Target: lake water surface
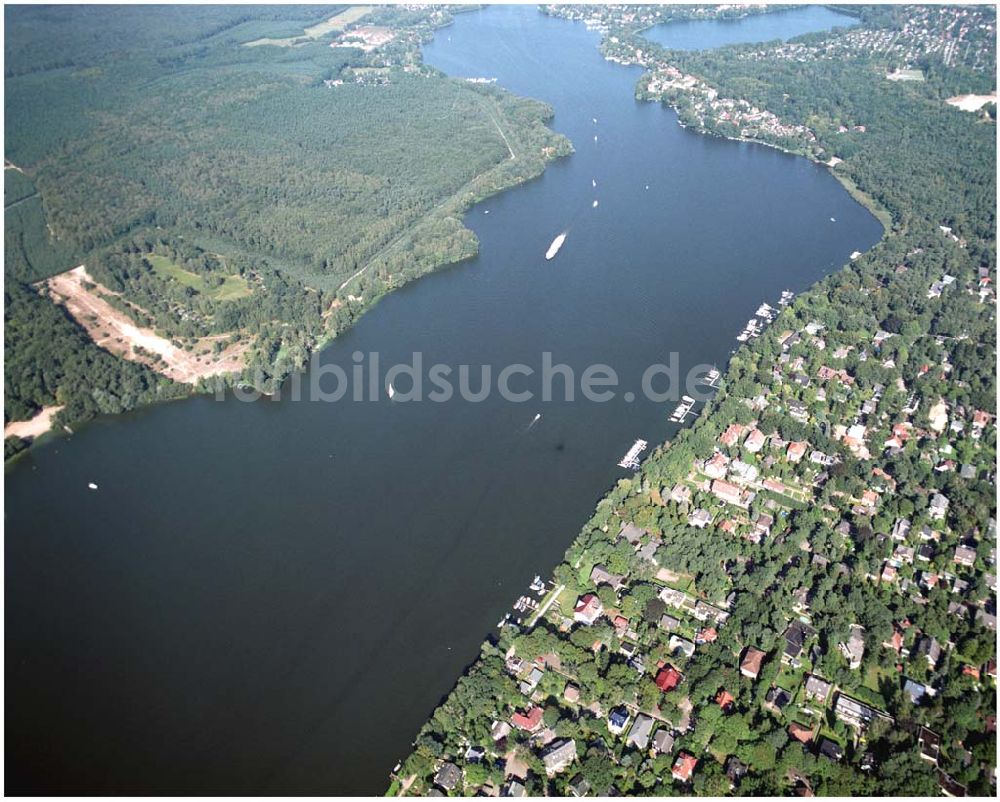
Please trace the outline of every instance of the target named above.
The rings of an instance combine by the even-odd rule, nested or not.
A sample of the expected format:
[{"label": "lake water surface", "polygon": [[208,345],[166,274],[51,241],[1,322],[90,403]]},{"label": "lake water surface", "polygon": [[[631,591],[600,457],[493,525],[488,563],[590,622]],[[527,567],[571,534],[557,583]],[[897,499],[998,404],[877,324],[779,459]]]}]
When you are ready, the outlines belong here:
[{"label": "lake water surface", "polygon": [[[604,491],[625,473],[615,465],[636,437],[659,442],[673,433],[667,405],[620,398],[606,403],[511,403],[494,396],[480,403],[245,403],[197,398],[91,424],[28,454],[6,476],[6,772],[8,792],[380,793],[419,728],[532,577],[552,570]],[[698,136],[679,127],[673,111],[632,100],[638,72],[602,61],[597,36],[579,24],[544,17],[531,6],[463,13],[426,48],[426,60],[453,75],[497,77],[502,87],[552,103],[555,128],[572,138],[577,153],[549,167],[541,179],[478,205],[467,218],[481,240],[480,258],[422,279],[385,299],[322,356],[349,369],[354,351],[379,351],[384,365],[423,351],[425,363],[539,365],[543,350],[580,372],[593,361],[612,365],[626,387],[636,388],[645,367],[677,351],[683,367],[725,362],[744,321],[784,289],[803,290],[879,240],[881,228],[823,168],[768,148]],[[556,233],[569,229],[568,241],[555,260],[542,256]]]}]

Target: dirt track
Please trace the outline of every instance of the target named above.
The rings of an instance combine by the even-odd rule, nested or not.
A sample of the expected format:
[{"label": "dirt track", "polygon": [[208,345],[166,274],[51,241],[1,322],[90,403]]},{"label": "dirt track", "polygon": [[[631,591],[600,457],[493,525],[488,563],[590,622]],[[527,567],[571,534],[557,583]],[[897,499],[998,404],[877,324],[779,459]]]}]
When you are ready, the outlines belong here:
[{"label": "dirt track", "polygon": [[[97,283],[87,274],[85,266],[81,266],[48,279],[43,284],[51,298],[64,306],[78,324],[84,328],[98,346],[121,357],[145,364],[160,373],[178,382],[193,384],[202,378],[241,371],[249,344],[244,342],[231,345],[217,355],[210,350],[219,337],[200,338],[194,349],[197,353],[183,349],[150,329],[137,326],[129,317],[109,304],[104,297],[114,294]],[[83,282],[95,284],[97,289],[88,289]],[[156,360],[148,354],[158,355],[162,361]]]}]

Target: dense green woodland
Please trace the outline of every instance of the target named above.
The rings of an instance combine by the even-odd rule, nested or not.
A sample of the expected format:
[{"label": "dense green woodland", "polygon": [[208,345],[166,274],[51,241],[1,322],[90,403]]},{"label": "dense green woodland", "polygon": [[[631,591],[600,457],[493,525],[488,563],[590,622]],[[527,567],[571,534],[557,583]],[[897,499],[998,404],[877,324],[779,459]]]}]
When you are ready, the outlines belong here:
[{"label": "dense green woodland", "polygon": [[[369,54],[354,48],[330,48],[335,32],[291,46],[244,46],[255,38],[293,36],[347,7],[10,7],[6,8],[6,279],[22,288],[85,262],[102,283],[122,294],[119,308],[142,307],[133,317],[183,345],[204,334],[230,333],[253,343],[242,379],[271,390],[315,349],[348,327],[383,294],[443,264],[475,256],[477,243],[460,216],[474,201],[541,173],[546,161],[569,151],[569,143],[544,126],[551,109],[493,88],[448,78],[420,64],[418,45],[449,19],[447,9],[376,9],[356,23],[388,25],[395,39]],[[58,389],[73,401],[60,416],[65,422],[108,410],[95,398],[110,388],[98,383],[45,387],[14,371],[27,362],[8,337],[6,420],[24,418],[47,404]],[[249,294],[238,298],[212,295],[142,261],[156,246],[166,257],[194,249],[227,265],[228,274],[248,277]],[[69,350],[57,338],[31,344],[34,368],[54,378],[79,372],[66,359],[104,360],[91,345]],[[5,317],[15,324],[27,305],[7,304]],[[135,368],[112,358],[123,381]],[[123,408],[150,398],[132,393]]]},{"label": "dense green woodland", "polygon": [[[763,140],[820,159],[843,158],[833,170],[891,221],[883,242],[800,297],[758,339],[739,349],[709,410],[607,494],[553,573],[558,603],[534,625],[508,625],[483,645],[482,652],[418,735],[413,752],[393,776],[392,792],[470,794],[487,791],[565,794],[586,784],[590,794],[937,795],[948,782],[974,795],[995,795],[996,741],[996,295],[996,116],[965,113],[942,102],[953,94],[993,91],[993,76],[927,60],[924,83],[887,82],[888,63],[863,52],[856,59],[800,61],[745,54],[762,48],[736,46],[703,52],[665,52],[602,6],[613,37],[717,88],[719,97],[741,98],[815,132],[815,142]],[[717,501],[702,471],[713,454],[728,465],[742,460],[786,488],[785,494],[761,489],[745,512]],[[802,681],[812,674],[893,719],[854,729],[827,703],[806,702]],[[729,619],[713,630],[663,601],[672,589],[725,609]],[[665,753],[626,742],[626,732],[641,711],[675,738]],[[683,92],[663,95],[685,122],[710,134],[740,137],[734,126],[700,122]],[[872,29],[903,25],[910,7],[866,7],[855,12]],[[779,449],[760,451],[723,438],[734,425],[762,432]],[[809,622],[803,653],[792,662],[781,659],[791,623]],[[834,460],[826,467],[785,457],[785,446],[798,440]],[[599,598],[604,613],[590,626],[574,621],[574,606],[589,594]],[[571,739],[570,764],[548,774],[543,759],[562,739]],[[841,430],[863,420],[870,457],[848,448]],[[840,649],[860,625],[864,657],[853,670]],[[663,692],[652,680],[661,666],[675,666],[683,676],[678,688]],[[739,671],[748,646],[766,653],[756,679]],[[689,782],[672,779],[671,770],[683,753],[698,760]],[[939,737],[939,756],[921,756],[921,726]],[[763,513],[775,518],[760,544],[747,535]],[[712,525],[696,529],[688,517],[695,507],[711,509]],[[512,718],[534,708],[543,712],[534,730]],[[935,430],[935,402],[942,402],[953,425]],[[916,704],[903,686],[907,679],[931,691]],[[625,731],[609,729],[611,710],[629,713]],[[832,365],[847,382],[818,382],[816,376]],[[626,523],[643,530],[637,544],[618,534]],[[669,642],[675,632],[692,645],[690,658]],[[596,567],[622,579],[620,589],[592,572]],[[936,295],[928,291],[947,274],[956,280]],[[839,759],[821,753],[820,741],[842,750]],[[957,563],[958,547],[971,549],[973,563]],[[809,734],[805,745],[791,736],[793,723]],[[636,94],[649,98],[649,75],[640,79]],[[944,515],[931,508],[938,494],[948,499]],[[542,671],[537,685],[522,685],[536,667]],[[932,642],[942,647],[940,659],[926,656]],[[717,700],[723,689],[734,699],[726,707]],[[528,770],[510,774],[514,757]],[[461,770],[452,784],[445,764]],[[801,38],[821,42],[834,33]]]}]

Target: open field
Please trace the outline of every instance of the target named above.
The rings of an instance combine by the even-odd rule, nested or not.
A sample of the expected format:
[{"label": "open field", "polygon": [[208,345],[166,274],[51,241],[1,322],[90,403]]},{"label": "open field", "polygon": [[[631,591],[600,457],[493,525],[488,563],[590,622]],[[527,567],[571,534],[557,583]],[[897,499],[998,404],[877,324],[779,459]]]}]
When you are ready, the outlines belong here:
[{"label": "open field", "polygon": [[361,19],[372,10],[372,6],[352,6],[322,22],[304,29],[303,34],[299,36],[278,39],[268,38],[262,38],[245,43],[245,46],[252,47],[263,45],[270,45],[284,47],[294,46],[304,39],[314,40],[330,33],[341,31],[348,25]]},{"label": "open field", "polygon": [[200,338],[192,350],[183,349],[150,329],[137,326],[127,315],[112,306],[104,297],[114,294],[92,280],[83,265],[48,279],[42,285],[54,301],[63,305],[79,325],[83,327],[97,345],[121,357],[144,364],[175,381],[192,384],[205,377],[238,372],[242,369],[244,358],[250,343],[243,342],[230,345],[217,354],[213,352],[215,343],[222,339],[220,336]]},{"label": "open field", "polygon": [[185,286],[191,287],[200,293],[214,300],[224,301],[242,298],[250,295],[251,291],[245,279],[237,275],[226,276],[222,284],[216,287],[210,287],[204,278],[177,265],[166,257],[152,253],[147,258],[156,273],[164,277],[172,278]]}]

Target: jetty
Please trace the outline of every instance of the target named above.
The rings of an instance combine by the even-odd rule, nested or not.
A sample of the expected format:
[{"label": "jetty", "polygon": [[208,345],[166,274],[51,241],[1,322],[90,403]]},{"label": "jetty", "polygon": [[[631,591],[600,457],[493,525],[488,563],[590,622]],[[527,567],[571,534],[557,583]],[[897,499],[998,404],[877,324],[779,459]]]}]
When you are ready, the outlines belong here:
[{"label": "jetty", "polygon": [[676,408],[670,417],[669,421],[676,423],[682,423],[689,414],[695,414],[692,410],[695,404],[695,400],[689,396],[683,396],[681,402]]},{"label": "jetty", "polygon": [[648,446],[647,441],[638,438],[618,464],[620,467],[636,470],[640,467],[639,456]]},{"label": "jetty", "polygon": [[779,301],[779,305],[784,307],[791,303],[795,296],[795,294],[789,290],[785,290],[781,292],[781,297]]}]

